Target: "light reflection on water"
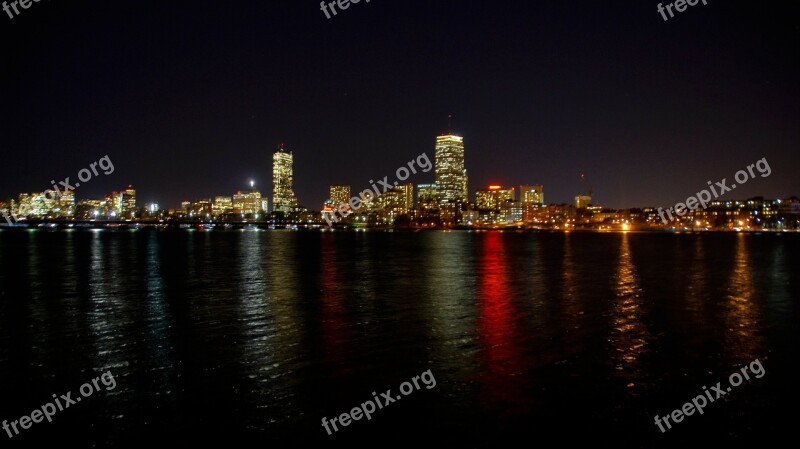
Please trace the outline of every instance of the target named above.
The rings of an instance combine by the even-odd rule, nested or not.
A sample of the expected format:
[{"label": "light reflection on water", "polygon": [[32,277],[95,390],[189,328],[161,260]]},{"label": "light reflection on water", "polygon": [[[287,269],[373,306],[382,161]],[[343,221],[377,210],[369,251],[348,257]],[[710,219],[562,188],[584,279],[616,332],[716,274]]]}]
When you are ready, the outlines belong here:
[{"label": "light reflection on water", "polygon": [[632,259],[628,233],[623,233],[622,238],[615,282],[615,290],[616,296],[613,307],[613,329],[611,340],[615,353],[615,369],[629,373],[636,373],[639,359],[646,350],[646,345],[649,338],[648,333],[642,320],[643,313],[641,304],[643,293],[639,284],[638,275]]},{"label": "light reflection on water", "polygon": [[[793,236],[540,233],[441,233],[147,232],[0,232],[0,387],[6,398],[0,418],[31,407],[28,392],[47,397],[54,391],[73,389],[99,371],[110,369],[118,376],[119,389],[73,413],[64,423],[83,423],[80,439],[108,444],[138,435],[153,435],[176,426],[191,431],[212,428],[253,432],[257,435],[295,435],[310,442],[319,436],[319,417],[337,414],[370,397],[372,391],[389,388],[430,368],[439,385],[393,407],[394,418],[372,421],[363,431],[383,431],[407,418],[421,429],[441,427],[482,445],[480,426],[522,432],[527,418],[563,420],[569,412],[610,429],[629,428],[630,435],[650,435],[650,423],[639,424],[640,417],[614,404],[660,409],[662,396],[672,396],[670,380],[682,380],[688,387],[706,384],[707,378],[687,378],[760,358],[773,347],[790,348],[797,335],[791,316],[798,308],[791,300],[798,283],[798,241]],[[636,391],[635,402],[617,392]],[[750,405],[746,389],[739,398]]]},{"label": "light reflection on water", "polygon": [[738,358],[742,362],[749,362],[760,356],[763,357],[762,340],[759,322],[759,312],[753,301],[755,290],[753,282],[753,268],[751,264],[747,236],[738,232],[735,247],[735,257],[728,284],[728,291],[724,321],[728,331],[725,346],[731,358]]}]

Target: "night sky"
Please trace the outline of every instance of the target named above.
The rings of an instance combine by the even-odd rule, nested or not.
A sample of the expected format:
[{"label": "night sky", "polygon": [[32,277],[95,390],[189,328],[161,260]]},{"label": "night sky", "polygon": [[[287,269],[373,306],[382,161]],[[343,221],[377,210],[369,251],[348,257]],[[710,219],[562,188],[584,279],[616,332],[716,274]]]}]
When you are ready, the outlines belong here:
[{"label": "night sky", "polygon": [[[271,195],[271,156],[281,142],[295,154],[295,189],[301,205],[319,210],[331,183],[349,183],[355,191],[364,189],[423,152],[433,160],[435,136],[447,130],[447,114],[453,114],[453,131],[464,135],[470,194],[491,182],[507,185],[543,183],[546,202],[573,202],[574,195],[591,186],[597,203],[611,207],[670,206],[704,188],[708,180],[732,179],[735,172],[766,156],[772,169],[771,177],[752,180],[726,197],[730,198],[800,196],[800,91],[800,2],[707,0],[665,22],[657,11],[658,1],[567,1],[363,0],[327,20],[317,0],[255,1],[41,1],[11,20],[0,10],[0,146],[2,157],[0,199],[49,188],[51,179],[62,180],[107,154],[116,166],[113,174],[92,179],[76,191],[77,199],[98,197],[133,183],[140,203],[154,201],[175,208],[181,200],[233,194],[252,178],[263,193]],[[411,177],[413,183],[433,182],[433,171]],[[585,173],[588,186],[580,185],[581,173]]]}]

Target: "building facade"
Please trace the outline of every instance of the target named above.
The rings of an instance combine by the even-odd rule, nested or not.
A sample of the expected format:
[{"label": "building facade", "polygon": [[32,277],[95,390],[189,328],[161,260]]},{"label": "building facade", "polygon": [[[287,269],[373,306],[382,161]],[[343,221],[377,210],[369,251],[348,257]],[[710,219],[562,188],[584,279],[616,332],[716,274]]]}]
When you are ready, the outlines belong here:
[{"label": "building facade", "polygon": [[127,189],[123,190],[120,194],[120,214],[126,218],[132,218],[136,210],[136,191],[133,187],[129,185]]},{"label": "building facade", "polygon": [[288,212],[297,207],[297,201],[293,189],[293,153],[282,146],[273,154],[273,207],[275,211]]},{"label": "building facade", "polygon": [[515,192],[514,188],[503,188],[499,185],[491,185],[486,189],[481,189],[476,191],[476,208],[479,210],[500,210],[506,201],[515,201]]},{"label": "building facade", "polygon": [[214,198],[213,209],[213,214],[216,216],[220,216],[234,212],[233,211],[233,207],[232,198],[229,196],[217,196]]},{"label": "building facade", "polygon": [[263,210],[261,209],[262,205],[261,193],[255,190],[248,192],[238,192],[233,196],[232,205],[234,213],[245,214],[243,215],[258,214]]},{"label": "building facade", "polygon": [[519,199],[520,203],[544,204],[543,185],[519,185]]},{"label": "building facade", "polygon": [[447,202],[464,203],[468,202],[468,186],[467,173],[465,167],[465,151],[463,137],[451,134],[438,136],[436,140],[435,161],[435,183],[437,187],[437,199],[440,204]]},{"label": "building facade", "polygon": [[339,208],[341,204],[349,204],[351,197],[351,186],[349,185],[337,184],[339,185],[330,185],[330,198],[335,209]]},{"label": "building facade", "polygon": [[417,184],[417,208],[422,211],[438,210],[438,203],[437,186],[434,184]]}]

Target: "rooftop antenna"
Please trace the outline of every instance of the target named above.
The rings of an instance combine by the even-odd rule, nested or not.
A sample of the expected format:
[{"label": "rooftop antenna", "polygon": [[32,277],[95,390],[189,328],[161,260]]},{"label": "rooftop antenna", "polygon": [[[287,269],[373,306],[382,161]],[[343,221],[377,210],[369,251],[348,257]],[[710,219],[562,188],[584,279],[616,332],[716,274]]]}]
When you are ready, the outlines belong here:
[{"label": "rooftop antenna", "polygon": [[448,134],[452,134],[451,126],[452,124],[452,114],[449,114],[448,117]]}]

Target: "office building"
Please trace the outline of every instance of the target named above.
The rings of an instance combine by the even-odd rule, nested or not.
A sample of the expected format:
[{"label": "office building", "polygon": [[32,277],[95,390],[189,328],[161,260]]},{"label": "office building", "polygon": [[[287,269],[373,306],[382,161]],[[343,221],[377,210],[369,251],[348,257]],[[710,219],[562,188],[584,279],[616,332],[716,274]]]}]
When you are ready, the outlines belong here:
[{"label": "office building", "polygon": [[499,185],[491,185],[486,189],[481,189],[476,191],[476,208],[479,210],[486,210],[499,211],[507,201],[515,201],[515,189],[513,188],[504,189]]},{"label": "office building", "polygon": [[248,215],[253,215],[261,213],[262,202],[261,193],[255,190],[251,190],[247,192],[237,192],[233,197],[232,202],[232,206],[234,213]]},{"label": "office building", "polygon": [[70,217],[74,216],[75,211],[76,207],[75,196],[75,192],[70,190],[62,191],[62,196],[58,198],[54,207],[53,211],[57,217]]},{"label": "office building", "polygon": [[441,205],[445,202],[466,203],[468,199],[467,182],[467,173],[465,167],[465,154],[463,137],[451,134],[447,134],[436,137],[435,160],[435,183],[437,187],[437,199]]},{"label": "office building", "polygon": [[543,185],[519,185],[519,202],[522,203],[544,204]]},{"label": "office building", "polygon": [[339,184],[340,185],[330,185],[330,198],[332,202],[334,209],[338,210],[341,204],[349,204],[351,197],[351,186]]},{"label": "office building", "polygon": [[117,191],[112,191],[110,195],[106,195],[105,198],[107,203],[107,207],[110,215],[115,217],[120,215],[122,211],[122,194]]},{"label": "office building", "polygon": [[297,207],[297,201],[293,189],[293,153],[285,148],[282,144],[279,149],[274,152],[273,159],[273,207],[275,211],[288,212]]},{"label": "office building", "polygon": [[402,204],[406,212],[407,213],[414,208],[414,187],[413,183],[406,183],[395,188],[400,192],[402,200]]},{"label": "office building", "polygon": [[533,224],[542,221],[540,217],[542,210],[546,207],[542,204],[531,202],[522,202],[522,221],[526,224]]},{"label": "office building", "polygon": [[190,213],[190,217],[211,218],[213,211],[213,203],[211,199],[202,199],[192,203]]},{"label": "office building", "polygon": [[55,204],[55,202],[47,198],[41,193],[32,193],[28,194],[24,193],[19,193],[18,211],[16,215],[23,217],[45,217],[47,214],[51,206]]},{"label": "office building", "polygon": [[507,200],[509,201],[504,201],[501,205],[501,211],[500,215],[501,220],[507,223],[513,223],[522,222],[523,216],[523,208],[521,202],[512,200]]},{"label": "office building", "polygon": [[74,217],[81,219],[96,219],[106,217],[110,211],[106,210],[107,203],[105,199],[82,199],[77,202]]},{"label": "office building", "polygon": [[213,209],[213,213],[215,216],[219,216],[231,213],[233,212],[233,204],[231,196],[217,196],[214,198]]},{"label": "office building", "polygon": [[434,184],[417,184],[417,207],[421,210],[434,210],[438,209],[437,192],[437,186]]},{"label": "office building", "polygon": [[378,206],[381,221],[385,224],[392,224],[398,216],[408,214],[409,210],[406,205],[406,190],[397,187],[384,193],[376,199]]},{"label": "office building", "polygon": [[126,218],[132,218],[132,216],[136,210],[136,191],[129,185],[127,189],[123,190],[120,194],[119,204],[120,208],[119,213]]}]

